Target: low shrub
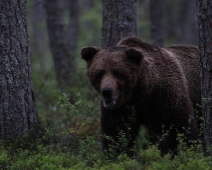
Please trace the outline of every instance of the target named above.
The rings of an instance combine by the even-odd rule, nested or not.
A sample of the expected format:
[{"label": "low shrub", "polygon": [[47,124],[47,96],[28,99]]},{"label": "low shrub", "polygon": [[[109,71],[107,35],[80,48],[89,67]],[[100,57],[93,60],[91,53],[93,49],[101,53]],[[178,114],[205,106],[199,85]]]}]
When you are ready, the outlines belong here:
[{"label": "low shrub", "polygon": [[[73,170],[83,169],[88,170],[90,169],[97,170],[145,170],[207,170],[212,169],[212,161],[211,157],[204,156],[204,154],[201,142],[193,140],[189,146],[184,141],[184,136],[179,134],[178,139],[179,142],[177,155],[174,156],[170,153],[161,156],[160,151],[157,146],[148,142],[145,128],[141,128],[134,150],[134,156],[129,157],[123,152],[114,159],[113,155],[108,157],[102,153],[98,130],[99,129],[98,112],[95,106],[84,100],[79,100],[73,103],[71,103],[67,94],[62,94],[59,98],[55,105],[57,108],[52,112],[57,116],[57,120],[42,120],[27,134],[15,139],[11,138],[0,140],[0,169],[3,170],[30,170],[35,169],[44,170],[64,170],[66,169]],[[123,145],[117,144],[113,146],[120,148],[125,146],[124,145],[127,141],[123,132],[120,132],[120,141],[122,141]],[[111,148],[111,154],[115,154],[116,148]]]}]

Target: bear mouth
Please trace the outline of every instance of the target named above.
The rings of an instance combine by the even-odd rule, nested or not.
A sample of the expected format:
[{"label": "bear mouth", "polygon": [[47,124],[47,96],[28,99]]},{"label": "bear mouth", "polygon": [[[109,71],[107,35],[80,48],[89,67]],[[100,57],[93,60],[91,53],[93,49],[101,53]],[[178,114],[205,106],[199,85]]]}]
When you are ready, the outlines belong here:
[{"label": "bear mouth", "polygon": [[111,98],[107,99],[103,99],[103,106],[106,108],[112,108],[116,105],[117,101]]}]

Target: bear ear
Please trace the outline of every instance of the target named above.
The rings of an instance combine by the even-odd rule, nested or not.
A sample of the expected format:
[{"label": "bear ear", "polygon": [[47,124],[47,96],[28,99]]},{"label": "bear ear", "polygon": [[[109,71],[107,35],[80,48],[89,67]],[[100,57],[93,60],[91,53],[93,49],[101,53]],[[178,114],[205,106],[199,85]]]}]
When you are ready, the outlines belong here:
[{"label": "bear ear", "polygon": [[97,47],[93,46],[94,47],[84,47],[81,51],[81,58],[85,60],[87,62],[91,60],[98,51],[99,51],[101,50]]},{"label": "bear ear", "polygon": [[133,48],[131,48],[126,51],[125,52],[127,56],[128,60],[129,60],[134,63],[137,64],[141,63],[140,62],[143,58],[143,54],[139,51]]}]

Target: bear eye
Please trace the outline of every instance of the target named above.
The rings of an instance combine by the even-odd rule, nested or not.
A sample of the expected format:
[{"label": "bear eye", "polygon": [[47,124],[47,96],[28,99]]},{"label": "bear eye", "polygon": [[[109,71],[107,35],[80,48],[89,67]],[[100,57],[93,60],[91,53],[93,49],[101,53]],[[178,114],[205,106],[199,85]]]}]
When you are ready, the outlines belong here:
[{"label": "bear eye", "polygon": [[103,71],[99,72],[98,74],[96,74],[95,78],[97,79],[101,79],[104,74],[104,72]]},{"label": "bear eye", "polygon": [[125,76],[122,74],[116,71],[113,71],[113,75],[118,79],[125,79]]}]

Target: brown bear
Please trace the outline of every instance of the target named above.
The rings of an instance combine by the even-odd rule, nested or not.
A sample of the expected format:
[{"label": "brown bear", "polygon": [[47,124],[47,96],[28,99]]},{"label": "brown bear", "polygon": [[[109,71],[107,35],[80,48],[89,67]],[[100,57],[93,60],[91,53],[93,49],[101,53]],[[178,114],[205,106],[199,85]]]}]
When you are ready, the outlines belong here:
[{"label": "brown bear", "polygon": [[[141,126],[146,127],[149,133],[150,138],[156,135],[164,135],[157,143],[164,154],[169,150],[176,151],[177,145],[177,133],[184,133],[188,140],[196,140],[199,136],[199,131],[194,111],[195,104],[200,103],[200,78],[199,51],[197,47],[191,46],[178,45],[165,48],[154,46],[144,42],[140,39],[136,37],[128,37],[120,41],[116,46],[101,50],[96,47],[86,47],[82,49],[81,54],[82,58],[87,62],[87,75],[92,85],[100,96],[100,113],[101,117],[100,123],[102,138],[102,145],[104,150],[109,148],[114,143],[118,144],[117,153],[124,151],[130,154]],[[127,144],[123,144],[123,139],[120,143],[120,133],[124,134],[127,140]],[[167,131],[166,136],[161,132]]]}]

